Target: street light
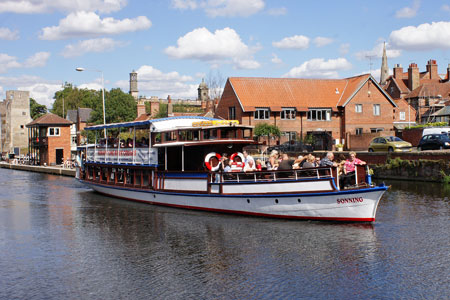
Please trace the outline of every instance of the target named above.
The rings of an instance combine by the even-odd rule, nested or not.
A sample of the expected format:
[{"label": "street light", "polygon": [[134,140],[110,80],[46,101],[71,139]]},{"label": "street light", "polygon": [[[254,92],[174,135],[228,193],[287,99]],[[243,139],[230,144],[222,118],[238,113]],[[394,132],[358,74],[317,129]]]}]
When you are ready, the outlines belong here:
[{"label": "street light", "polygon": [[[102,99],[103,117],[104,125],[106,124],[105,113],[105,100],[104,96],[105,96],[104,86],[104,82],[103,71],[99,70],[93,70],[87,69],[80,67],[76,68],[76,71],[81,72],[86,71],[90,71],[97,72],[101,73],[102,89]],[[106,129],[105,131],[105,136],[106,134]]]}]

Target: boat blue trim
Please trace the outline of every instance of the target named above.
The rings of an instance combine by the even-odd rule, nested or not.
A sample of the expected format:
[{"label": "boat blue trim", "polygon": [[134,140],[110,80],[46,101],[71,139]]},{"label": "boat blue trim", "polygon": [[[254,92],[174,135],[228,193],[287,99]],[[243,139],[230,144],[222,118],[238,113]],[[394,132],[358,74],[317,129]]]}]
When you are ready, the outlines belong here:
[{"label": "boat blue trim", "polygon": [[146,164],[128,163],[115,163],[94,161],[86,161],[86,163],[103,165],[120,166],[127,166],[144,167],[157,167],[160,165],[154,164]]},{"label": "boat blue trim", "polygon": [[119,187],[101,184],[95,183],[88,181],[80,180],[78,181],[91,185],[106,187],[112,189],[127,190],[131,191],[147,193],[151,194],[172,195],[184,196],[201,197],[210,197],[241,198],[261,198],[274,197],[278,198],[295,197],[312,197],[317,196],[340,195],[359,194],[365,192],[376,192],[389,189],[383,185],[374,187],[355,190],[344,190],[331,192],[309,193],[276,194],[249,195],[243,194],[236,195],[212,194],[188,193],[181,193],[160,191],[150,190],[137,189],[124,187]]}]

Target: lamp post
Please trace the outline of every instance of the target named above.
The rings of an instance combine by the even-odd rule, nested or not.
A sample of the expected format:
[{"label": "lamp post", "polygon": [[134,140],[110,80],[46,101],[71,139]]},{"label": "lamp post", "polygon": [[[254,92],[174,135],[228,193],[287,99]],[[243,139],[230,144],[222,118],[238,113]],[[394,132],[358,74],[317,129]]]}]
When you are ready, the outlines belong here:
[{"label": "lamp post", "polygon": [[[104,82],[103,71],[99,70],[90,70],[80,67],[76,68],[76,71],[81,72],[86,71],[90,71],[97,72],[101,73],[102,91],[102,99],[103,117],[103,121],[104,125],[106,124],[105,113],[105,100],[104,96],[105,96],[104,86]],[[105,133],[106,135],[106,131],[105,129]]]}]

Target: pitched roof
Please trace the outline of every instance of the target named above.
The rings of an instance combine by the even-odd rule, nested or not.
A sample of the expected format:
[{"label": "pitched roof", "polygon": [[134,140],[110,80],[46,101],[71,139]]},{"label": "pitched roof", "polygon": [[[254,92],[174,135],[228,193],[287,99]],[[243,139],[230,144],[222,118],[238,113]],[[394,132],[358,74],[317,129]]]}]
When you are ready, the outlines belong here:
[{"label": "pitched roof", "polygon": [[269,107],[274,111],[281,111],[282,107],[286,108],[291,107],[295,108],[300,111],[305,111],[312,107],[325,107],[337,110],[337,106],[345,106],[353,97],[364,84],[367,80],[371,79],[374,83],[393,105],[396,106],[392,100],[369,74],[343,79],[307,79],[285,78],[268,78],[246,77],[231,77],[228,79],[244,111],[253,111],[258,107]]},{"label": "pitched roof", "polygon": [[430,97],[436,97],[441,96],[443,100],[444,99],[450,99],[450,83],[446,82],[447,83],[440,83],[437,81],[433,81],[435,82],[429,82],[423,83],[404,98]]},{"label": "pitched roof", "polygon": [[49,125],[70,125],[73,123],[72,122],[56,115],[51,113],[48,113],[27,124],[26,126],[29,127],[37,125],[44,125],[42,126]]},{"label": "pitched roof", "polygon": [[68,110],[67,112],[66,119],[72,121],[70,122],[76,123],[77,121],[77,110]]},{"label": "pitched roof", "polygon": [[91,114],[93,110],[90,108],[78,108],[78,115],[80,119],[80,122],[88,122],[91,116]]}]

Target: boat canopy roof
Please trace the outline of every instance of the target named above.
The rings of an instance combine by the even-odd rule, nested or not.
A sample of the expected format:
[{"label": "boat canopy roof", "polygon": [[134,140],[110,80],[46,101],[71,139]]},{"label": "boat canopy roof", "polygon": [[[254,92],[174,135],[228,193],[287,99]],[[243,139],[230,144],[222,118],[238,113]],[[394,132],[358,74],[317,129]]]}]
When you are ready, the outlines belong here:
[{"label": "boat canopy roof", "polygon": [[195,116],[180,116],[178,117],[171,117],[155,119],[148,120],[142,121],[137,121],[117,123],[105,124],[91,126],[83,128],[86,130],[97,130],[117,128],[137,127],[144,128],[150,128],[152,132],[161,132],[175,129],[180,128],[193,127],[193,122],[216,121],[222,121],[222,120],[214,118]]}]

